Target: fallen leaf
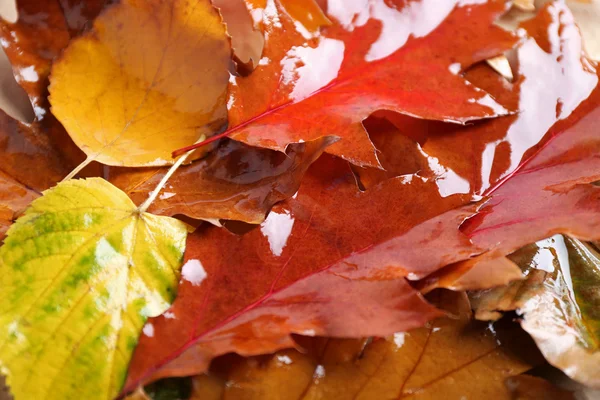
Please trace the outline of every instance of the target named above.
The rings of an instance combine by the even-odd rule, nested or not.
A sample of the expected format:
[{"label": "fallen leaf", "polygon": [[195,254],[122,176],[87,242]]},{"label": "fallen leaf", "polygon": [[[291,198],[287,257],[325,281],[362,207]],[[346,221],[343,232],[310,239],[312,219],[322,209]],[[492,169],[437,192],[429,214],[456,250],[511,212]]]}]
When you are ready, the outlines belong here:
[{"label": "fallen leaf", "polygon": [[[574,239],[566,237],[563,244],[564,252],[556,254],[560,267],[550,273],[544,281],[544,290],[540,295],[534,296],[524,304],[520,311],[524,316],[522,327],[532,336],[541,352],[550,363],[572,378],[591,387],[600,388],[600,317],[597,310],[600,303],[598,292],[600,284],[600,254],[591,246]],[[553,266],[545,264],[549,270]]]},{"label": "fallen leaf", "polygon": [[[178,0],[167,2],[125,0],[106,9],[95,21],[93,30],[73,40],[53,66],[50,89],[50,100],[52,111],[64,126],[77,145],[88,155],[87,163],[95,160],[108,165],[144,166],[173,164],[170,154],[172,149],[192,144],[204,135],[209,136],[225,122],[226,114],[225,102],[231,51],[228,37],[219,15],[208,0],[193,2]],[[198,65],[203,65],[202,73],[198,73]],[[203,62],[210,56],[210,63]]]},{"label": "fallen leaf", "polygon": [[523,274],[520,268],[512,261],[509,258],[492,253],[484,253],[484,254],[444,267],[418,282],[415,286],[423,293],[427,293],[438,288],[443,288],[458,291],[491,289],[490,288],[507,285],[511,282],[520,280],[524,278]]},{"label": "fallen leaf", "polygon": [[[528,149],[524,156],[508,174],[500,176],[495,185],[483,192],[490,198],[479,208],[477,215],[466,222],[461,228],[478,247],[497,250],[502,254],[511,253],[528,243],[532,243],[557,233],[564,233],[584,239],[594,239],[597,235],[598,213],[596,200],[599,188],[589,183],[600,179],[600,163],[596,156],[599,140],[596,127],[600,111],[600,89],[597,85],[598,76],[593,64],[582,55],[577,29],[567,8],[560,3],[552,3],[543,9],[537,17],[523,25],[536,37],[536,42],[529,40],[519,50],[525,52],[528,48],[533,54],[542,51],[538,44],[549,51],[562,42],[567,50],[576,56],[576,64],[570,63],[568,68],[574,67],[570,78],[586,91],[591,90],[588,98],[581,102],[581,95],[570,89],[558,101],[549,96],[555,115],[559,115],[558,121],[548,130],[542,143]],[[557,38],[553,32],[560,33],[558,43],[553,40]],[[553,27],[548,37],[548,25]],[[573,110],[561,117],[565,110]],[[536,122],[542,125],[538,114]],[[574,46],[567,49],[567,43]]]},{"label": "fallen leaf", "polygon": [[319,399],[360,400],[371,399],[438,399],[441,393],[448,399],[472,398],[511,399],[510,394],[504,384],[504,378],[515,376],[531,368],[533,359],[517,353],[505,341],[506,334],[516,326],[501,326],[489,329],[484,324],[471,323],[468,306],[458,317],[437,319],[428,326],[382,339],[366,340],[315,339],[311,341],[302,340],[302,351],[290,350],[279,351],[275,355],[261,358],[240,359],[227,363],[221,371],[218,361],[209,374],[196,377],[191,400],[234,399],[246,400]]},{"label": "fallen leaf", "polygon": [[512,256],[529,278],[518,286],[510,285],[506,288],[501,288],[472,294],[474,308],[482,317],[502,311],[517,310],[519,314],[523,315],[522,326],[532,336],[542,353],[551,364],[565,372],[568,376],[591,387],[600,387],[600,327],[597,309],[599,302],[597,291],[600,281],[600,255],[592,245],[584,243],[572,238],[556,235],[551,238],[535,243],[520,250]]},{"label": "fallen leaf", "polygon": [[[560,3],[554,3],[540,11],[539,15],[522,26],[529,35],[516,49],[518,64],[512,84],[482,63],[467,71],[464,76],[476,86],[481,87],[506,108],[524,110],[518,114],[462,126],[418,119],[405,116],[378,113],[378,117],[386,118],[398,128],[387,127],[380,132],[378,126],[369,125],[371,137],[379,152],[384,172],[369,168],[356,170],[364,187],[368,188],[388,178],[413,172],[426,177],[435,177],[441,192],[448,195],[456,193],[472,194],[474,200],[478,200],[502,184],[541,151],[549,152],[543,147],[556,136],[563,136],[566,143],[579,133],[574,131],[578,120],[585,116],[586,121],[594,121],[598,100],[598,77],[594,65],[582,55],[582,41],[569,9]],[[531,243],[545,235],[521,244]],[[522,192],[510,189],[514,195]]]},{"label": "fallen leaf", "polygon": [[[204,159],[179,168],[169,180],[167,187],[147,210],[155,214],[171,216],[181,214],[195,219],[214,220],[224,219],[256,224],[263,222],[268,212],[274,204],[290,197],[298,190],[301,180],[309,166],[320,156],[325,148],[336,140],[331,137],[325,137],[312,142],[290,145],[285,153],[264,149],[255,148],[230,140],[224,143]],[[137,205],[144,201],[166,173],[167,169],[132,168],[111,168],[105,177],[112,183],[124,191]]]},{"label": "fallen leaf", "polygon": [[507,80],[512,81],[514,77],[511,66],[509,61],[505,55],[500,55],[486,60],[487,64]]},{"label": "fallen leaf", "polygon": [[48,79],[53,59],[59,56],[72,38],[78,36],[83,30],[100,12],[111,0],[17,0],[18,21],[11,23],[0,19],[0,43],[4,49],[12,65],[17,82],[25,89],[29,96],[38,120],[42,120],[47,111],[47,93]]},{"label": "fallen leaf", "polygon": [[[441,4],[424,1],[414,2],[377,0],[369,3],[333,1],[328,4],[328,16],[333,25],[322,30],[321,34],[290,18],[286,12],[288,1],[247,2],[265,37],[265,47],[258,67],[247,77],[233,79],[230,85],[230,98],[228,104],[230,129],[212,140],[225,135],[248,144],[283,151],[289,143],[307,141],[333,133],[342,139],[326,151],[358,165],[380,167],[374,150],[361,122],[376,110],[383,109],[423,118],[462,123],[470,120],[499,116],[509,112],[486,93],[467,82],[459,75],[460,71],[476,62],[502,53],[513,46],[516,40],[512,34],[492,25],[493,20],[505,11],[505,1],[495,1],[482,5],[461,5],[456,1],[445,1]],[[473,23],[465,25],[462,21],[466,19]],[[175,152],[181,153],[193,146]],[[288,2],[300,7],[298,2]]]},{"label": "fallen leaf", "polygon": [[[516,310],[523,306],[532,296],[542,293],[544,289],[544,283],[548,271],[555,268],[544,267],[543,265],[559,261],[555,259],[556,254],[554,247],[555,240],[563,241],[561,237],[557,235],[549,240],[544,240],[523,247],[508,256],[515,264],[519,266],[525,279],[513,281],[505,286],[478,291],[473,291],[469,295],[476,319],[483,320],[496,320],[502,317],[503,312]],[[535,267],[540,263],[541,269]]]},{"label": "fallen leaf", "polygon": [[47,123],[52,120],[36,121],[31,124],[25,124],[13,119],[0,110],[0,238],[3,238],[6,231],[11,224],[40,193],[54,185],[64,177],[75,165],[59,150],[62,144],[55,140],[60,136],[47,133],[54,128]]},{"label": "fallen leaf", "polygon": [[539,399],[550,400],[574,400],[576,399],[573,393],[567,390],[558,387],[546,380],[541,378],[529,375],[519,375],[507,379],[506,384],[511,393],[511,399],[516,400],[535,400]]},{"label": "fallen leaf", "polygon": [[254,29],[253,22],[246,8],[245,0],[213,0],[214,6],[218,8],[223,18],[228,33],[231,37],[233,50],[238,66],[238,73],[247,73],[255,68],[261,57],[264,44],[264,39],[261,33]]},{"label": "fallen leaf", "polygon": [[155,329],[153,337],[143,336],[130,367],[128,389],[134,388],[140,381],[171,375],[195,374],[204,371],[213,357],[232,351],[245,355],[261,354],[294,345],[290,333],[352,337],[381,336],[419,326],[436,315],[437,311],[422,300],[403,278],[418,279],[451,262],[470,257],[475,250],[455,228],[471,214],[463,210],[435,216],[465,201],[459,197],[440,198],[434,181],[394,179],[364,194],[357,190],[353,176],[344,161],[330,157],[322,158],[307,171],[297,195],[275,207],[260,227],[240,237],[216,228],[201,228],[189,237],[186,264],[190,270],[189,278],[183,280],[177,300],[167,314],[152,320]]},{"label": "fallen leaf", "polygon": [[[0,252],[1,283],[3,294],[0,304],[0,359],[14,398],[104,399],[114,397],[119,392],[126,374],[128,363],[146,318],[158,315],[165,311],[175,296],[181,262],[185,247],[186,225],[177,220],[139,212],[126,195],[104,180],[96,178],[85,180],[72,180],[59,184],[34,202],[11,228]],[[152,332],[152,324],[144,327],[145,333]]]}]

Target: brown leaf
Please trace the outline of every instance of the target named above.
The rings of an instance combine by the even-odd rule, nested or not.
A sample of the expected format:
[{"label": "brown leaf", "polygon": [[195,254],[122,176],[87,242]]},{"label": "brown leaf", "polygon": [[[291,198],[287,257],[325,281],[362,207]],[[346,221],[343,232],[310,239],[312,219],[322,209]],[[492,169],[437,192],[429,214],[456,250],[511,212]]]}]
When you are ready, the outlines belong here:
[{"label": "brown leaf", "polygon": [[42,191],[51,187],[67,175],[74,165],[60,150],[61,143],[54,141],[59,135],[53,134],[54,130],[63,128],[52,124],[52,118],[40,122],[36,121],[31,124],[22,123],[13,119],[0,110],[0,237],[2,237],[12,222],[25,208],[33,200],[39,196]]},{"label": "brown leaf", "polygon": [[196,377],[192,400],[230,399],[251,400],[301,400],[332,399],[347,400],[388,399],[439,399],[441,394],[450,399],[470,398],[511,399],[503,379],[517,375],[529,369],[535,360],[524,358],[504,343],[505,330],[515,330],[516,326],[498,326],[495,333],[482,324],[471,323],[467,309],[460,313],[458,319],[442,318],[435,321],[429,326],[394,335],[384,339],[364,340],[314,339],[301,341],[303,351],[285,350],[268,357],[233,360],[229,358],[227,363],[216,362],[210,374]]},{"label": "brown leaf", "polygon": [[449,265],[435,272],[429,276],[418,282],[416,287],[423,293],[427,293],[437,288],[442,288],[459,291],[472,290],[480,290],[489,289],[498,286],[504,286],[511,282],[520,280],[524,278],[523,274],[517,264],[516,264],[508,258],[491,253],[485,253],[468,260]]},{"label": "brown leaf", "polygon": [[[149,212],[162,215],[185,215],[191,218],[209,220],[227,219],[256,224],[263,222],[266,215],[273,205],[292,196],[299,188],[301,179],[308,168],[322,153],[324,149],[337,139],[330,137],[325,137],[318,140],[302,144],[291,144],[284,153],[266,149],[253,148],[238,142],[228,140],[204,159],[179,168],[170,179],[166,188],[150,207]],[[166,168],[155,169],[143,168],[109,168],[106,178],[112,183],[126,192],[136,204],[141,204],[157,185],[166,172]]]},{"label": "brown leaf", "polygon": [[546,380],[541,378],[528,375],[521,375],[507,378],[506,385],[511,393],[511,399],[516,400],[536,400],[540,399],[549,400],[575,400],[575,397],[573,393],[567,390],[558,387]]},{"label": "brown leaf", "polygon": [[233,351],[247,355],[263,353],[294,345],[289,336],[293,333],[350,337],[380,336],[421,325],[438,312],[422,300],[403,278],[408,276],[412,279],[424,276],[451,262],[470,257],[475,250],[455,228],[470,214],[464,210],[438,215],[462,203],[461,197],[440,198],[435,183],[423,180],[394,179],[364,194],[357,190],[353,176],[344,161],[323,156],[308,171],[297,194],[291,199],[275,207],[261,227],[240,237],[216,228],[201,229],[189,237],[186,261],[202,280],[182,280],[178,298],[167,316],[150,320],[154,327],[153,337],[142,337],[130,368],[129,385],[154,377],[192,373],[203,371],[214,356]]},{"label": "brown leaf", "polygon": [[79,35],[83,30],[100,12],[103,8],[114,0],[17,0],[18,19],[14,24],[0,19],[0,31],[1,43],[12,64],[14,72],[18,82],[28,93],[39,120],[46,114],[46,102],[48,79],[52,62],[68,44],[71,39]]}]

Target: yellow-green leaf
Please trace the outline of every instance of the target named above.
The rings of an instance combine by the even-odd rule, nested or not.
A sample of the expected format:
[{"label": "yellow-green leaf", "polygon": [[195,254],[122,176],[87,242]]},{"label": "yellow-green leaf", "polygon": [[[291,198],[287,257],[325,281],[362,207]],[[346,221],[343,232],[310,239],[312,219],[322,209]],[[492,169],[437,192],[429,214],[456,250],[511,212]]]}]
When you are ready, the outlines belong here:
[{"label": "yellow-green leaf", "polygon": [[64,126],[77,145],[88,155],[88,159],[111,165],[141,166],[173,164],[171,153],[175,149],[193,144],[204,135],[209,135],[226,121],[226,96],[231,58],[230,40],[218,12],[208,0],[122,0],[102,13],[95,21],[93,30],[73,41],[53,67],[50,88],[52,111]]},{"label": "yellow-green leaf", "polygon": [[100,178],[62,182],[33,202],[23,215],[10,229],[5,243],[0,249],[0,364],[16,399],[111,399],[118,394],[124,380],[129,360],[146,319],[163,313],[175,297],[187,233],[186,225],[178,220],[139,212],[134,204],[123,192]]}]

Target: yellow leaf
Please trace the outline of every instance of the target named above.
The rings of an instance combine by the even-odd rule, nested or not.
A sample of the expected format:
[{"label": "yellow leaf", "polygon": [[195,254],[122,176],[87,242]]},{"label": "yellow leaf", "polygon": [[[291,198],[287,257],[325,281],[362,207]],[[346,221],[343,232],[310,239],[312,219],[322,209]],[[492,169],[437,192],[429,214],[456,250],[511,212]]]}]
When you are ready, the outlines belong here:
[{"label": "yellow leaf", "polygon": [[[146,319],[160,314],[166,310],[175,296],[186,239],[186,225],[178,220],[141,213],[123,192],[102,179],[93,178],[86,180],[70,180],[58,185],[33,202],[23,215],[10,229],[5,243],[0,249],[0,285],[2,292],[0,299],[0,364],[16,399],[110,399],[117,395],[123,383],[130,358]],[[152,335],[152,325],[144,328],[145,333]]]},{"label": "yellow leaf", "polygon": [[143,166],[172,164],[171,152],[175,149],[193,144],[204,135],[208,135],[226,121],[226,93],[229,76],[228,69],[231,56],[230,43],[220,16],[208,0],[125,0],[108,9],[97,18],[92,31],[74,40],[55,64],[51,75],[50,98],[53,113],[63,124],[75,142],[88,156],[88,161],[95,160],[108,165]]}]

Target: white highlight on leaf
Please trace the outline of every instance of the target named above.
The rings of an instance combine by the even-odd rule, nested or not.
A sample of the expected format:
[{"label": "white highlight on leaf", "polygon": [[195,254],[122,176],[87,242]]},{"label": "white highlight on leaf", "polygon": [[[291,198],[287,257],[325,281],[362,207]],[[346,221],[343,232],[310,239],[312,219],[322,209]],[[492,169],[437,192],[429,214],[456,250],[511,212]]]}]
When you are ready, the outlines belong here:
[{"label": "white highlight on leaf", "polygon": [[176,195],[176,193],[168,192],[162,192],[160,196],[159,195],[159,199],[164,200],[168,199]]},{"label": "white highlight on leaf", "polygon": [[502,106],[495,101],[489,94],[485,94],[483,97],[479,98],[476,102],[481,105],[485,106],[491,109],[495,114],[499,114],[500,115],[508,113],[508,110],[507,110]]},{"label": "white highlight on leaf", "polygon": [[306,45],[292,47],[281,61],[282,71],[282,83],[294,86],[290,96],[293,101],[299,101],[307,97],[311,94],[329,83],[337,77],[344,55],[345,44],[339,40],[327,38],[320,38],[319,42],[316,48],[310,47]]},{"label": "white highlight on leaf", "polygon": [[394,344],[398,347],[396,348],[400,348],[404,345],[405,341],[405,335],[407,335],[403,332],[399,333],[395,333],[393,336]]},{"label": "white highlight on leaf", "polygon": [[435,182],[438,187],[439,192],[442,197],[446,197],[458,193],[470,193],[470,184],[468,180],[460,176],[451,169],[440,164],[439,159],[428,154],[419,146],[419,150],[427,160],[429,167],[435,175]]},{"label": "white highlight on leaf", "polygon": [[405,3],[404,7],[400,9],[388,6],[384,0],[364,0],[348,2],[347,0],[329,0],[327,8],[329,16],[335,19],[346,29],[351,31],[356,27],[362,26],[370,19],[375,19],[380,21],[382,25],[380,36],[372,45],[365,57],[366,61],[374,61],[387,57],[402,47],[411,36],[418,38],[425,36],[430,33],[448,16],[455,6],[456,1],[425,0]]},{"label": "white highlight on leaf", "polygon": [[20,78],[24,81],[29,82],[36,82],[39,80],[39,76],[34,66],[30,66],[25,68],[21,68],[19,71]]},{"label": "white highlight on leaf", "polygon": [[146,323],[143,328],[143,332],[146,336],[151,337],[155,336],[154,335],[154,327],[152,323]]},{"label": "white highlight on leaf", "polygon": [[176,315],[172,312],[166,312],[163,314],[166,319],[176,319]]},{"label": "white highlight on leaf", "polygon": [[489,0],[459,0],[458,2],[458,6],[461,7],[472,5],[484,4]]},{"label": "white highlight on leaf", "polygon": [[318,379],[321,378],[323,378],[325,375],[325,369],[323,365],[317,365],[314,372],[314,377]]},{"label": "white highlight on leaf", "polygon": [[292,364],[292,361],[290,357],[286,355],[277,355],[276,357],[277,361],[278,361],[283,364],[288,365]]},{"label": "white highlight on leaf", "polygon": [[448,68],[451,73],[455,75],[456,75],[460,72],[461,68],[461,64],[459,63],[451,63]]},{"label": "white highlight on leaf", "polygon": [[271,212],[266,219],[261,225],[261,231],[268,240],[272,253],[276,256],[281,256],[283,249],[286,245],[294,224],[294,219],[290,216],[288,210],[283,213]]},{"label": "white highlight on leaf", "polygon": [[182,279],[189,281],[193,286],[199,286],[203,280],[208,276],[200,261],[196,259],[191,259],[186,262],[182,268],[182,274],[181,272]]}]

